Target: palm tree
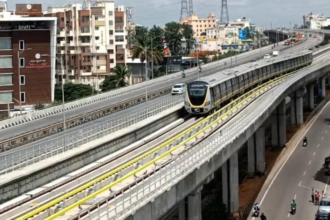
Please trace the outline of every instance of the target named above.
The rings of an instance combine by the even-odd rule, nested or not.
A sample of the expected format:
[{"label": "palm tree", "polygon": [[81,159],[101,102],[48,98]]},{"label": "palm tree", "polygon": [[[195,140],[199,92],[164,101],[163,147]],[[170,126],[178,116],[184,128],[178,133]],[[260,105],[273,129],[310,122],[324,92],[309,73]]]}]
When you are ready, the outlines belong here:
[{"label": "palm tree", "polygon": [[134,42],[134,45],[131,51],[132,53],[132,59],[139,58],[141,62],[144,62],[147,56],[147,60],[149,64],[150,63],[152,62],[152,59],[154,63],[158,65],[159,63],[163,61],[163,57],[162,48],[157,44],[156,43],[152,44],[151,40],[153,39],[149,38],[144,39],[140,37],[137,37]]},{"label": "palm tree", "polygon": [[131,70],[126,66],[122,65],[116,65],[113,70],[111,75],[107,76],[100,86],[101,90],[104,91],[108,91],[113,89],[127,86],[128,82],[127,84],[126,80],[131,74]]}]

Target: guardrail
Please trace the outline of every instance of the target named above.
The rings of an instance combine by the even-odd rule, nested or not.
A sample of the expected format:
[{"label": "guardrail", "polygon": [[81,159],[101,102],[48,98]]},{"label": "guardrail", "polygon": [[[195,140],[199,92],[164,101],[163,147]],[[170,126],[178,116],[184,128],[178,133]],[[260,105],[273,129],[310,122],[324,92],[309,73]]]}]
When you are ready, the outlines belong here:
[{"label": "guardrail", "polygon": [[[143,89],[147,86],[162,83],[173,79],[182,77],[181,72],[171,74],[158,78],[150,80],[137,84],[114,90],[96,95],[71,102],[65,104],[65,111],[67,111],[104,100],[142,89]],[[55,106],[53,107],[18,116],[17,117],[1,121],[0,122],[0,130],[15,126],[24,123],[46,117],[63,112],[62,106]],[[226,58],[221,60],[212,62],[204,65],[203,66],[204,71],[212,68],[230,60],[230,58]],[[260,51],[258,50],[254,50],[238,55],[239,58],[247,56],[251,56],[253,54],[258,54]],[[186,70],[186,74],[197,73],[196,68],[191,68],[193,69]],[[269,50],[272,45],[261,48],[261,52],[263,54],[265,50]]]},{"label": "guardrail", "polygon": [[82,129],[77,131],[71,132],[54,139],[38,144],[12,151],[6,152],[0,155],[0,174],[4,174],[21,168],[51,157],[80,146],[86,143],[122,129],[138,123],[163,111],[179,104],[183,104],[183,96],[174,96],[169,99],[156,103],[153,106],[144,108],[128,114],[94,125]]},{"label": "guardrail", "polygon": [[[69,129],[87,122],[95,120],[100,118],[131,107],[145,102],[146,96],[142,94],[141,96],[112,105],[93,111],[84,114],[76,117],[70,118],[66,120],[66,128]],[[58,122],[53,124],[52,124],[45,127],[27,132],[11,138],[0,141],[0,152],[3,152],[37,140],[63,131],[63,122]],[[148,94],[148,100],[152,100],[165,94],[169,94],[171,92],[171,88],[166,88],[159,90],[155,91]]]},{"label": "guardrail", "polygon": [[[63,131],[63,122],[57,122],[48,126],[24,133],[14,137],[4,140],[0,141],[0,153],[5,151],[28,143],[42,138],[59,132]],[[71,128],[82,124],[105,116],[121,110],[127,108],[134,106],[141,103],[145,101],[145,95],[141,95],[141,96],[116,104],[97,110],[78,116],[68,119],[66,123],[66,128]],[[148,94],[148,99],[150,100],[171,92],[171,86],[152,92]],[[218,71],[216,69],[215,72],[210,71],[208,75],[213,74]],[[286,47],[280,50],[285,50],[291,47]]]},{"label": "guardrail", "polygon": [[[144,172],[144,169],[150,165],[158,163],[167,156],[172,157],[175,150],[176,150],[181,146],[185,146],[185,148],[190,145],[195,144],[198,140],[211,133],[227,122],[231,118],[265,92],[272,88],[289,76],[287,75],[270,82],[247,93],[230,103],[220,110],[193,126],[180,134],[148,152],[145,154],[140,156],[126,164],[71,192],[43,206],[28,214],[18,219],[27,219],[39,213],[43,212],[44,214],[43,218],[48,219],[53,219],[71,209],[80,205],[102,193],[110,189],[119,183],[126,181],[131,177],[134,176],[135,180],[139,178],[138,173]],[[87,189],[91,187],[95,188],[98,185],[102,185],[106,185],[100,190],[86,197],[73,205],[65,208],[61,207],[62,210],[58,212],[53,216],[47,218],[45,210],[59,203],[59,205],[67,199],[80,197],[77,193],[85,194]],[[65,201],[71,205],[72,201]],[[157,155],[161,155],[161,156],[154,159]],[[160,164],[155,167],[161,166]]]},{"label": "guardrail", "polygon": [[[91,205],[87,210],[79,211],[80,214],[85,214],[92,215],[94,209],[98,209],[98,215],[100,214],[99,209],[103,203],[109,204],[110,198],[113,208],[105,207],[106,214],[109,219],[117,219],[128,215],[126,207],[130,210],[135,209],[148,202],[153,197],[159,195],[160,189],[164,190],[172,186],[193,170],[200,166],[207,160],[208,160],[230,143],[261,116],[261,114],[268,110],[273,101],[283,93],[291,84],[309,73],[308,71],[303,74],[293,74],[293,76],[287,75],[279,80],[265,86],[268,92],[277,81],[277,87],[260,98],[261,102],[257,98],[255,108],[251,109],[236,117],[217,132],[220,135],[213,135],[205,140],[197,147],[187,150],[191,146],[199,142],[201,138],[199,135],[204,135],[218,129],[218,125],[225,119],[238,110],[238,105],[220,117],[210,122],[211,119],[222,110],[217,112],[201,122],[203,125],[203,129],[199,131],[193,128],[185,134],[194,133],[191,137],[177,140],[175,148],[171,144],[167,146],[168,151],[162,154],[158,157],[149,161],[145,158],[139,158],[131,164],[131,170],[126,167],[122,168],[113,173],[113,178],[108,181],[109,185],[103,180],[104,185],[98,186],[96,180],[90,183],[94,188],[99,187],[101,189],[79,201],[65,208],[61,207],[62,210],[57,212],[46,219],[50,220],[64,214],[68,211],[73,209],[96,197],[100,194],[110,190],[110,196],[103,199],[96,204]],[[45,211],[45,205],[27,215],[23,218],[29,218],[40,212]],[[65,203],[62,199],[68,197],[61,197],[60,201],[53,201],[53,205]],[[125,181],[125,187],[117,187],[115,191],[114,186]],[[241,102],[240,105],[247,105],[248,96],[247,100]],[[174,152],[181,149],[180,154],[175,154]],[[79,217],[75,216],[69,219],[76,219]],[[132,170],[132,164],[137,168]],[[155,151],[160,154],[159,148]],[[146,169],[151,165],[151,170]],[[280,81],[289,78],[287,81]],[[147,185],[143,184],[137,184],[141,182]],[[127,193],[122,192],[127,191]]]},{"label": "guardrail", "polygon": [[[110,191],[110,196],[106,198],[99,203],[94,205],[94,208],[98,208],[98,213],[93,213],[92,210],[88,210],[87,216],[91,216],[95,214],[101,217],[106,217],[111,220],[114,219],[125,218],[138,209],[143,206],[162,193],[170,188],[196,169],[224,150],[249,127],[255,123],[271,106],[282,94],[285,91],[294,83],[309,74],[309,72],[303,72],[305,73],[295,74],[279,85],[256,100],[251,108],[243,112],[233,119],[227,124],[217,131],[210,137],[202,141],[194,147],[178,155],[170,162],[169,162],[161,168],[153,169],[153,175],[139,176],[132,181],[136,182],[135,187],[129,187],[124,194],[120,190],[121,196],[117,196],[118,191]],[[59,213],[63,214],[77,204],[77,203],[55,214],[51,217],[46,219],[54,219]],[[164,157],[180,147],[184,146],[185,142],[178,145],[161,156]],[[104,210],[99,210],[103,207],[98,205],[102,202],[113,207],[106,206]],[[93,194],[88,197],[90,199],[97,196]],[[328,66],[328,63],[322,63],[321,66]],[[146,165],[150,165],[156,161],[154,160]],[[77,219],[76,216],[69,219]],[[106,188],[112,187],[113,183]],[[129,174],[133,175],[136,171]],[[142,171],[141,167],[138,171]]]}]

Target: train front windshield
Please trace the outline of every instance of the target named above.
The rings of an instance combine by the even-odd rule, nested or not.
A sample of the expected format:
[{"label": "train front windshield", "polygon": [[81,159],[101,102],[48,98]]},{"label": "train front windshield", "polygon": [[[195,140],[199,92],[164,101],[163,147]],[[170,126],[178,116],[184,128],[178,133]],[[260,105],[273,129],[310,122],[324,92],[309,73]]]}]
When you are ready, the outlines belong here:
[{"label": "train front windshield", "polygon": [[206,97],[207,89],[207,83],[203,82],[200,82],[196,81],[198,82],[193,82],[188,84],[188,93],[190,101],[192,105],[202,105],[204,102]]}]

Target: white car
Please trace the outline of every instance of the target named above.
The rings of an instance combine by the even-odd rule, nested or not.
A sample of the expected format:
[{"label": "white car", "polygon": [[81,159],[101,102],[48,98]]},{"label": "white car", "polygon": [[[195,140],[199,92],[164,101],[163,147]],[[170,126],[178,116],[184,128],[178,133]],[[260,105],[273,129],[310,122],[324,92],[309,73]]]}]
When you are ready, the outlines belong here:
[{"label": "white car", "polygon": [[265,56],[264,54],[264,59],[268,59],[272,57],[271,56],[270,54],[266,54]]},{"label": "white car", "polygon": [[172,95],[179,94],[183,94],[184,91],[185,93],[186,85],[183,83],[178,83],[180,84],[176,84],[172,87],[172,91],[171,93]]}]

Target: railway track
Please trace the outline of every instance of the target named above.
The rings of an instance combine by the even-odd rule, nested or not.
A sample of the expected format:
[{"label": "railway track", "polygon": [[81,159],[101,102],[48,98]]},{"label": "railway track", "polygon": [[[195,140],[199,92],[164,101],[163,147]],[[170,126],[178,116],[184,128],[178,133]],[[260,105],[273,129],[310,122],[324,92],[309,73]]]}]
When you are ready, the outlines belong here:
[{"label": "railway track", "polygon": [[[0,152],[4,152],[32,142],[43,138],[63,131],[64,126],[63,122],[58,122],[50,125],[17,135],[17,136],[6,139],[0,141]],[[140,96],[120,103],[112,105],[81,115],[67,119],[66,128],[69,129],[83,124],[91,121],[96,120],[109,115],[145,102],[146,98],[144,94]],[[148,93],[148,101],[170,93],[171,91],[172,86],[152,92]],[[217,69],[212,69],[207,75],[211,75],[217,72]],[[309,47],[316,43],[310,43],[304,47]],[[192,81],[193,79],[189,80]]]},{"label": "railway track", "polygon": [[[162,162],[158,160],[159,164],[150,169],[142,170],[141,165],[145,164],[161,156],[163,152],[165,152],[189,138],[196,138],[190,147],[194,146],[196,144],[229,121],[242,110],[251,103],[263,93],[259,93],[252,98],[251,94],[254,94],[256,89],[245,94],[209,117],[207,119],[211,118],[215,120],[220,119],[219,123],[215,124],[206,123],[205,119],[198,122],[189,128],[167,141],[144,154],[115,169],[112,170],[101,177],[90,182],[79,188],[73,186],[74,190],[63,195],[63,189],[60,196],[45,204],[41,202],[36,204],[37,208],[33,207],[28,210],[22,208],[22,203],[19,207],[26,212],[30,211],[29,216],[24,215],[16,219],[31,219],[35,220],[42,219],[48,219],[47,217],[69,206],[82,199],[89,201],[79,205],[79,218],[96,208],[100,205],[99,203],[94,207],[95,201],[99,201],[100,197],[96,198],[91,201],[88,197],[92,195],[105,186],[117,182],[135,170],[141,170],[134,175],[134,177],[142,181],[153,173],[160,169],[168,163],[168,161]],[[114,196],[116,197],[139,182],[134,180],[133,183],[121,185],[123,186],[118,189],[111,188],[119,193]],[[14,210],[13,206],[10,210],[8,207],[6,212],[2,209],[0,218],[4,217],[15,216],[12,212],[7,211]],[[181,150],[172,155],[177,155],[189,148]],[[83,211],[87,205],[89,207],[88,212]],[[266,83],[267,84],[263,87],[270,86],[270,83]],[[29,203],[33,203],[33,201],[29,199]],[[258,92],[261,89],[263,89],[258,87]],[[280,79],[284,80],[286,76]],[[108,194],[108,191],[104,193]],[[269,90],[264,90],[265,92]]]}]

